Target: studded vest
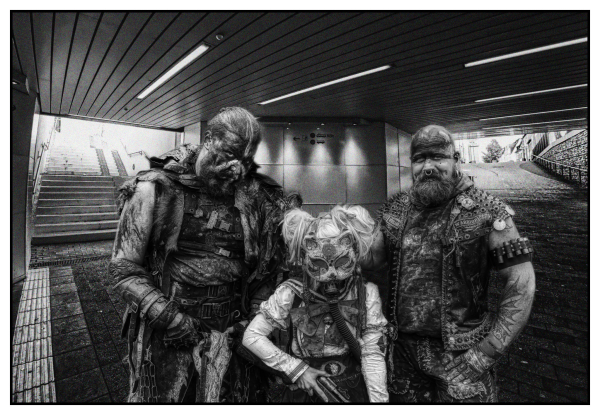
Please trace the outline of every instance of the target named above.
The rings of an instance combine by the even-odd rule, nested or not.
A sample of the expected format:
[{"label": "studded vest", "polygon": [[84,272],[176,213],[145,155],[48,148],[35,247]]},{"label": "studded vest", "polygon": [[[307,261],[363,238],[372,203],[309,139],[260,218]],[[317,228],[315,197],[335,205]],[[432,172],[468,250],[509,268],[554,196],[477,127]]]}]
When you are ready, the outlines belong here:
[{"label": "studded vest", "polygon": [[[502,223],[513,214],[512,209],[496,198],[474,187],[468,179],[463,179],[461,192],[451,201],[451,208],[447,226],[441,238],[442,248],[441,292],[440,308],[441,326],[441,336],[446,350],[465,350],[473,346],[486,336],[491,327],[493,316],[487,309],[487,295],[491,264],[488,252],[488,237],[495,221]],[[402,267],[402,242],[409,213],[413,208],[410,202],[408,193],[402,192],[393,197],[381,208],[379,216],[382,230],[386,238],[387,253],[391,263],[390,269],[391,293],[387,316],[393,328],[398,329],[398,293]]]}]

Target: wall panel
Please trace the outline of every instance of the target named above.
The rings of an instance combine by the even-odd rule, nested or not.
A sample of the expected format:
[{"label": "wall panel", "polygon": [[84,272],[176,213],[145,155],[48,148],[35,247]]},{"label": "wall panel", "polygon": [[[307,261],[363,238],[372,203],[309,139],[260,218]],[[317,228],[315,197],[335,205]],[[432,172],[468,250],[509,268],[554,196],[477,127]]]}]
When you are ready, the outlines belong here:
[{"label": "wall panel", "polygon": [[[344,129],[341,124],[327,125],[321,125],[317,123],[313,125],[309,124],[293,124],[285,128],[284,133],[284,164],[315,165],[344,165],[344,159],[343,147]],[[324,144],[318,144],[317,141],[324,141]]]},{"label": "wall panel", "polygon": [[379,203],[385,202],[387,198],[387,178],[386,180],[387,171],[385,165],[376,165],[372,166],[346,166],[347,178],[347,203],[352,204]]},{"label": "wall panel", "polygon": [[346,175],[344,166],[324,166],[302,165],[286,165],[284,167],[284,185],[286,191],[299,191],[305,203],[313,204],[314,203],[327,204],[346,203]]}]

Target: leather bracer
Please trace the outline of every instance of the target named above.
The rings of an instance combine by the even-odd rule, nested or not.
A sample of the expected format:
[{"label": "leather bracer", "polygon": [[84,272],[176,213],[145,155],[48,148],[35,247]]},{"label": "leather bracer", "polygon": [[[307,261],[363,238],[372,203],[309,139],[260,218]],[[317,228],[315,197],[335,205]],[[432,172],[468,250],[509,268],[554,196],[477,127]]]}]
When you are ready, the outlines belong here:
[{"label": "leather bracer", "polygon": [[129,307],[132,312],[139,313],[141,319],[146,318],[152,328],[159,329],[165,329],[175,317],[179,311],[176,303],[169,301],[165,295],[157,288],[153,284],[149,278],[136,276],[125,278],[113,287],[114,292],[119,293]]}]

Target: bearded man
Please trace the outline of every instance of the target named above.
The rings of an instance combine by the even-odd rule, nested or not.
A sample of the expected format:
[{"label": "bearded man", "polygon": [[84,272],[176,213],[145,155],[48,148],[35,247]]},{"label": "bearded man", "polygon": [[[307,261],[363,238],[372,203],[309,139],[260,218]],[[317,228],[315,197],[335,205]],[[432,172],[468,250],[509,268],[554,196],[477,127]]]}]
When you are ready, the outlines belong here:
[{"label": "bearded man", "polygon": [[[371,257],[364,265],[372,269],[381,268],[387,262],[389,266],[390,291],[387,316],[391,340],[387,356],[390,402],[497,402],[497,392],[494,366],[525,326],[529,316],[535,291],[535,278],[531,260],[532,248],[527,238],[521,238],[512,220],[514,212],[507,204],[479,189],[459,171],[459,156],[450,133],[443,127],[431,125],[419,130],[412,138],[411,151],[413,186],[408,192],[401,192],[390,199],[380,210],[381,229],[372,248]],[[488,311],[487,294],[492,264],[506,282],[497,315]]]},{"label": "bearded man", "polygon": [[269,297],[282,270],[280,266],[285,255],[285,247],[280,236],[280,223],[287,208],[296,206],[285,198],[279,185],[267,177],[257,173],[253,159],[260,140],[260,127],[255,117],[243,108],[225,108],[209,122],[202,146],[185,145],[151,161],[151,170],[141,172],[120,189],[121,215],[109,269],[114,291],[120,294],[128,306],[124,321],[123,333],[129,339],[130,402],[236,402],[260,400],[260,380],[256,377],[250,382],[249,366],[231,357],[229,335],[243,330],[240,320],[251,318],[261,302]]}]

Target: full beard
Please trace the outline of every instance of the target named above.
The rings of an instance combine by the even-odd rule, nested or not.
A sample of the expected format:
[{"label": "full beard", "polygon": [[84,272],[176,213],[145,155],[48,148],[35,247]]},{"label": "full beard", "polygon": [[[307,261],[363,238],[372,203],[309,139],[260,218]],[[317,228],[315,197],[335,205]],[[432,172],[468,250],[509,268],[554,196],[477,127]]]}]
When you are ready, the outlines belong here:
[{"label": "full beard", "polygon": [[232,195],[235,190],[235,186],[238,180],[239,175],[222,165],[215,165],[211,163],[202,163],[199,167],[198,174],[199,178],[204,182],[207,192],[215,196],[221,196]]},{"label": "full beard", "polygon": [[453,177],[449,178],[443,178],[436,173],[431,176],[425,176],[421,174],[411,188],[410,193],[411,202],[418,208],[430,208],[440,206],[449,200],[452,196],[457,183],[457,179]]}]

